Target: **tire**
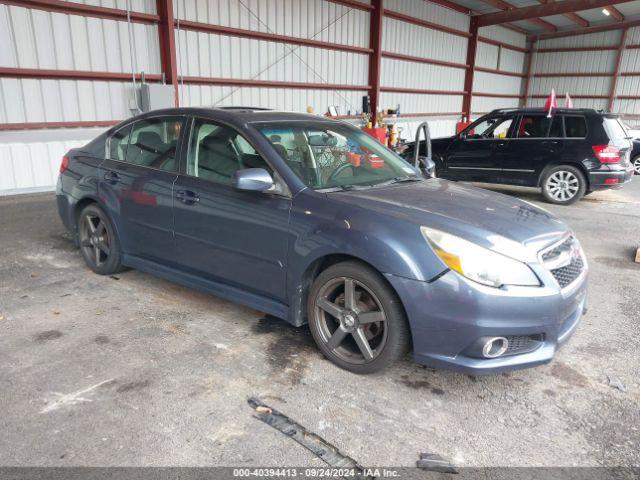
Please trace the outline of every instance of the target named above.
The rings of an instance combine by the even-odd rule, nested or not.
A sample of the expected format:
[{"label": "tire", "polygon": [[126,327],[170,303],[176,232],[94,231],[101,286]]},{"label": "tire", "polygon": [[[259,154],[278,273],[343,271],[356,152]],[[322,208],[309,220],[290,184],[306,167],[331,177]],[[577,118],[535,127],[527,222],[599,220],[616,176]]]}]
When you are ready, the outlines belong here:
[{"label": "tire", "polygon": [[112,224],[105,212],[97,204],[90,204],[81,211],[78,218],[78,230],[80,250],[87,266],[96,273],[102,275],[111,275],[122,271],[120,243]]},{"label": "tire", "polygon": [[632,159],[632,163],[634,167],[635,175],[640,175],[640,155],[639,155]]},{"label": "tire", "polygon": [[[368,374],[382,370],[404,356],[409,350],[411,345],[409,328],[403,308],[396,294],[379,273],[367,266],[355,261],[346,261],[332,266],[320,273],[314,282],[309,293],[307,307],[310,330],[316,343],[326,358],[341,368],[357,374]],[[349,301],[345,292],[353,292]]]},{"label": "tire", "polygon": [[543,196],[550,203],[561,205],[569,205],[574,203],[584,196],[587,190],[587,182],[583,173],[576,167],[565,165],[561,165],[550,168],[546,171],[541,182]]}]

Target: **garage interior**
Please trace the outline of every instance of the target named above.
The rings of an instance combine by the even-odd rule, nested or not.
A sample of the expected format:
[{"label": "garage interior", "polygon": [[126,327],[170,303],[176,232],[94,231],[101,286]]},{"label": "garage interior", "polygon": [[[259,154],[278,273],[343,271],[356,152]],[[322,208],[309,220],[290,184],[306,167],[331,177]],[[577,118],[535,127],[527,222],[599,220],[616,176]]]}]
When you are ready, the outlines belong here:
[{"label": "garage interior", "polygon": [[254,417],[246,399],[259,397],[365,466],[414,467],[420,452],[436,453],[459,467],[628,467],[640,465],[640,361],[640,266],[633,260],[640,243],[640,184],[636,179],[622,189],[595,193],[572,206],[545,205],[533,188],[482,186],[541,205],[569,224],[580,238],[590,264],[589,311],[575,335],[548,366],[487,377],[475,377],[421,367],[407,359],[380,374],[359,377],[336,368],[316,350],[309,332],[253,310],[134,271],[106,278],[87,270],[57,216],[53,192],[63,154],[141,110],[140,85],[163,86],[156,95],[176,106],[248,106],[331,115],[362,127],[363,96],[369,96],[372,112],[392,110],[385,120],[398,126],[402,138],[412,139],[419,124],[427,120],[433,137],[453,136],[458,125],[499,108],[542,107],[553,88],[562,106],[567,93],[575,107],[617,112],[629,126],[640,128],[640,0],[143,0],[0,0],[0,393],[0,466],[324,466],[318,457]]}]

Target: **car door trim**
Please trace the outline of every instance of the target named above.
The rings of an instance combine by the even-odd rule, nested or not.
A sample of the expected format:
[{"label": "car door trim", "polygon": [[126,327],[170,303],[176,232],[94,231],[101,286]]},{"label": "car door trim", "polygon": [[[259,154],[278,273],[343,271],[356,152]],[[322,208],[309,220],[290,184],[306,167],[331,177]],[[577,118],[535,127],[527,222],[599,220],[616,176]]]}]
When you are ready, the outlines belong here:
[{"label": "car door trim", "polygon": [[501,171],[522,172],[529,173],[534,173],[535,171],[536,170],[526,169],[504,169],[500,168],[478,167],[459,167],[455,166],[457,167],[448,167],[451,169],[458,169],[462,170],[467,169],[474,170],[478,170]]},{"label": "car door trim", "polygon": [[475,170],[480,170],[499,171],[503,169],[499,168],[481,167],[477,167],[457,166],[450,166],[449,169],[468,170],[466,169]]}]

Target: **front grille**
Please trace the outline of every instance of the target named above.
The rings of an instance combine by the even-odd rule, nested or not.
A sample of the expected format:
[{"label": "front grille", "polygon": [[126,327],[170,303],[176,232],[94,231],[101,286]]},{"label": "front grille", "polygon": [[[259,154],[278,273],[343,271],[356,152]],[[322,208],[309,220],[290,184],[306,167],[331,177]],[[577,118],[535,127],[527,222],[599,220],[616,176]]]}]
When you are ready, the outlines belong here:
[{"label": "front grille", "polygon": [[562,289],[569,285],[575,280],[579,277],[583,270],[584,266],[583,260],[581,256],[577,256],[572,259],[570,264],[564,267],[553,270],[551,272]]},{"label": "front grille", "polygon": [[545,251],[541,255],[542,263],[547,267],[552,274],[559,285],[562,289],[568,286],[580,276],[585,267],[581,249],[577,241],[573,236],[569,237],[557,245]]},{"label": "front grille", "polygon": [[508,342],[508,347],[504,355],[512,355],[526,353],[535,350],[539,346],[540,346],[543,339],[541,335],[537,335],[517,336],[514,335],[510,336],[506,336]]},{"label": "front grille", "polygon": [[564,252],[570,250],[574,242],[574,237],[569,237],[558,245],[547,251],[542,254],[542,259],[545,263],[554,259]]}]

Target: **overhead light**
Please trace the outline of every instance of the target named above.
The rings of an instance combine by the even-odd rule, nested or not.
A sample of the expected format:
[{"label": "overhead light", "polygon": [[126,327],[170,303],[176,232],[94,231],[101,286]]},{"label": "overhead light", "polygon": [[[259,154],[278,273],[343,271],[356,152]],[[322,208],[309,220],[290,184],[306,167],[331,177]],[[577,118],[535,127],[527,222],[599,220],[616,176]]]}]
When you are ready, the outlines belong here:
[{"label": "overhead light", "polygon": [[610,16],[611,14],[609,10],[607,8],[603,8],[602,13],[606,16]]}]

